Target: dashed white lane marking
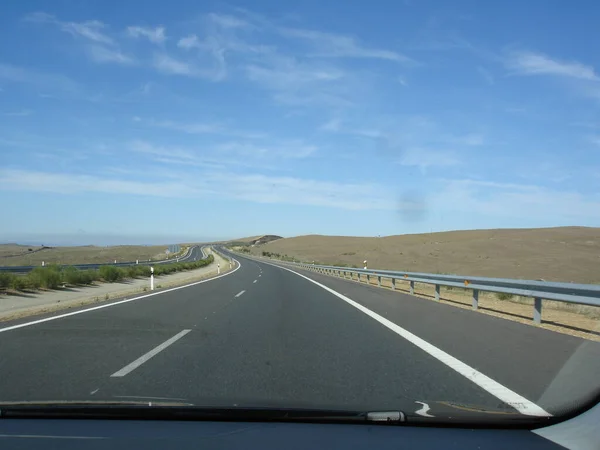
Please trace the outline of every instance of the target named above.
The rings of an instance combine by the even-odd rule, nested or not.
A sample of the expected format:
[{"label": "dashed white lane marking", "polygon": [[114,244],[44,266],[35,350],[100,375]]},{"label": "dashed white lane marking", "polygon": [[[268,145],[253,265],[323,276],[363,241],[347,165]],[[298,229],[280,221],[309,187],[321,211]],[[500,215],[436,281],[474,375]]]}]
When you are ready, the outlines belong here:
[{"label": "dashed white lane marking", "polygon": [[257,282],[256,278],[253,282],[254,283],[256,283]]},{"label": "dashed white lane marking", "polygon": [[190,332],[191,330],[187,329],[182,331],[177,334],[134,361],[113,374],[112,373],[111,377],[122,377],[128,374],[159,353]]},{"label": "dashed white lane marking", "polygon": [[96,394],[99,390],[99,388],[96,389],[90,392],[90,395],[92,395]]},{"label": "dashed white lane marking", "polygon": [[234,296],[237,297],[235,298],[239,297],[245,293],[245,290],[243,290]]},{"label": "dashed white lane marking", "polygon": [[551,417],[552,415],[536,404],[449,354],[389,320],[340,293],[308,277],[288,268],[269,263],[265,263],[293,273],[298,276],[303,278],[329,292],[365,314],[449,367],[495,397],[514,408],[523,415],[541,417]]},{"label": "dashed white lane marking", "polygon": [[420,404],[423,406],[419,409],[415,411],[415,413],[424,417],[436,417],[427,413],[430,409],[429,405],[426,403],[418,401],[415,401],[415,403]]}]

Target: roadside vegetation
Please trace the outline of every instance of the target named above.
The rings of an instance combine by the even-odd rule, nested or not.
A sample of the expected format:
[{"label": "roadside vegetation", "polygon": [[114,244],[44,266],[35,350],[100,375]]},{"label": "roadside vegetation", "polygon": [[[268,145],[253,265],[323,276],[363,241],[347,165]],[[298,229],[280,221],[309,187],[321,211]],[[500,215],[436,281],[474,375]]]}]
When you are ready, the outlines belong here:
[{"label": "roadside vegetation", "polygon": [[[66,267],[55,265],[51,265],[43,267],[38,267],[26,274],[0,273],[0,291],[12,290],[17,291],[32,291],[42,289],[56,289],[61,287],[90,285],[96,282],[117,282],[127,279],[149,277],[151,273],[150,266],[140,265],[134,265],[125,267],[111,266],[102,266],[98,269],[81,270],[71,266]],[[214,261],[213,255],[209,255],[207,259],[191,262],[161,264],[154,266],[154,275],[158,276],[205,267]]]}]

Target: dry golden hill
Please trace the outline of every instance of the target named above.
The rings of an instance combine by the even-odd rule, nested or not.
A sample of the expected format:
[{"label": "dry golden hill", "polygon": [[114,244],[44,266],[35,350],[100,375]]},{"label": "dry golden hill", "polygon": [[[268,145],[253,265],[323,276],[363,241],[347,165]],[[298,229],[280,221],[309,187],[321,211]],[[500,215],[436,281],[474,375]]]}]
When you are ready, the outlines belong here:
[{"label": "dry golden hill", "polygon": [[251,248],[251,252],[260,256],[262,250],[295,257],[303,261],[324,263],[337,265],[362,266],[362,261],[366,259],[370,268],[424,272],[527,279],[538,279],[585,283],[600,283],[600,228],[574,227],[531,229],[502,229],[459,231],[380,237],[351,237],[312,235],[281,239]]}]

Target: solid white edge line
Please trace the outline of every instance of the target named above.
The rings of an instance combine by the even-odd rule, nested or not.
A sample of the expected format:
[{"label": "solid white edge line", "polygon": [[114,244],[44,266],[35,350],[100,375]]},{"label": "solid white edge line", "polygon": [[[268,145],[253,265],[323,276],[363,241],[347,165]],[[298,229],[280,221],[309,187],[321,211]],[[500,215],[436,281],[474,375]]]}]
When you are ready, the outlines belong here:
[{"label": "solid white edge line", "polygon": [[107,304],[72,312],[50,317],[33,321],[7,327],[3,328],[0,328],[0,333],[17,329],[63,318],[75,315],[93,311],[118,305],[166,293],[208,282],[230,275],[234,273],[241,268],[241,264],[238,260],[234,259],[239,265],[234,270],[215,277],[168,289],[157,292],[144,295]]},{"label": "solid white edge line", "polygon": [[421,349],[500,400],[509,405],[524,415],[540,417],[551,417],[552,415],[536,404],[454,357],[405,329],[338,292],[304,275],[282,266],[264,262],[266,264],[286,270],[299,276],[322,288],[341,299]]},{"label": "solid white edge line", "polygon": [[235,295],[236,298],[239,297],[245,293],[245,290],[240,291],[238,294]]},{"label": "solid white edge line", "polygon": [[188,329],[185,329],[140,357],[124,367],[118,371],[112,374],[111,377],[123,377],[125,376],[162,351],[187,334],[192,330]]}]

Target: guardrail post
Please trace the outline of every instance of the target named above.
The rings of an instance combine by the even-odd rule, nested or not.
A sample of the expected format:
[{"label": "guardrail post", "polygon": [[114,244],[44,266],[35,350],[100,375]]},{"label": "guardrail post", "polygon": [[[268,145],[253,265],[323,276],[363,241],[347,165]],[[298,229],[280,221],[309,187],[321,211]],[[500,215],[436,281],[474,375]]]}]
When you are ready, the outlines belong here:
[{"label": "guardrail post", "polygon": [[435,287],[435,300],[438,301],[440,300],[440,285],[436,284]]},{"label": "guardrail post", "polygon": [[410,294],[413,295],[414,295],[414,281],[410,281]]},{"label": "guardrail post", "polygon": [[392,290],[396,290],[396,280],[395,278],[391,278]]},{"label": "guardrail post", "polygon": [[479,290],[475,289],[474,289],[472,293],[472,308],[473,310],[477,310],[478,308],[478,304]]},{"label": "guardrail post", "polygon": [[540,324],[541,322],[542,308],[542,299],[538,297],[537,296],[534,300],[534,310],[533,319],[536,324]]},{"label": "guardrail post", "polygon": [[361,281],[361,276],[360,272],[357,272],[357,279],[360,284]]},{"label": "guardrail post", "polygon": [[366,280],[367,284],[370,284],[370,274],[367,274],[367,282]]},{"label": "guardrail post", "polygon": [[378,287],[381,287],[381,276],[378,276]]}]

